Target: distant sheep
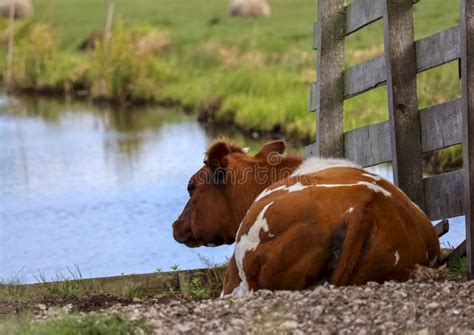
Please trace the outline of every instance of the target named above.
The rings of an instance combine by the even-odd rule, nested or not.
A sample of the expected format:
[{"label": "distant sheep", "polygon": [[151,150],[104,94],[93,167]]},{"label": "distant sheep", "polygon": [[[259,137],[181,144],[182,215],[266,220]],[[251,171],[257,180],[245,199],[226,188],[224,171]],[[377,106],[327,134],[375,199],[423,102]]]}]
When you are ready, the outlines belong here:
[{"label": "distant sheep", "polygon": [[269,16],[271,15],[271,8],[266,0],[232,0],[229,7],[229,15],[234,16],[250,17]]},{"label": "distant sheep", "polygon": [[33,7],[30,0],[0,0],[0,16],[3,17],[9,17],[10,9],[10,5],[13,3],[15,6],[15,18],[22,18],[31,17],[33,14]]}]

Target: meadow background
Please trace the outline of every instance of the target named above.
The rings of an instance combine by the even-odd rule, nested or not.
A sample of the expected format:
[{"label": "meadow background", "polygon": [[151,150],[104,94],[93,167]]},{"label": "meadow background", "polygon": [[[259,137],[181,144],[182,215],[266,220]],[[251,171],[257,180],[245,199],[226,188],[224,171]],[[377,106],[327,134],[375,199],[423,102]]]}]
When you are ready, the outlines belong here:
[{"label": "meadow background", "polygon": [[[138,258],[147,259],[128,247],[133,244],[142,246],[154,263],[153,249],[163,259],[168,255],[157,246],[172,235],[162,233],[159,223],[168,226],[181,206],[180,199],[187,199],[184,183],[166,185],[161,194],[156,183],[141,183],[158,155],[166,171],[176,169],[164,148],[175,154],[173,145],[186,133],[198,146],[207,140],[206,133],[198,138],[191,128],[173,128],[163,136],[168,142],[161,146],[159,141],[148,143],[144,131],[157,132],[161,125],[190,118],[180,108],[202,121],[238,130],[232,137],[256,149],[265,138],[251,141],[241,134],[283,136],[295,143],[293,150],[315,140],[315,115],[307,111],[308,86],[316,80],[316,53],[312,48],[312,27],[317,18],[317,0],[269,0],[273,14],[266,18],[236,18],[227,16],[228,0],[115,0],[114,23],[107,50],[103,44],[103,33],[109,0],[32,0],[35,10],[34,18],[15,22],[13,80],[9,89],[13,94],[50,96],[52,100],[32,101],[33,111],[48,121],[61,119],[60,115],[80,114],[85,105],[64,104],[62,98],[95,101],[100,108],[99,118],[111,128],[98,134],[81,126],[79,117],[71,119],[78,131],[81,137],[65,140],[58,126],[48,133],[56,144],[64,142],[64,146],[47,145],[50,156],[89,146],[100,149],[103,137],[119,149],[109,157],[122,157],[114,163],[122,169],[106,169],[107,165],[93,165],[103,160],[84,160],[79,149],[78,161],[71,160],[73,168],[58,170],[74,177],[42,174],[41,169],[48,164],[32,165],[37,180],[60,179],[68,189],[58,191],[60,202],[46,195],[38,207],[50,206],[63,216],[63,210],[81,214],[67,220],[33,214],[34,228],[46,233],[33,238],[37,248],[39,236],[56,246],[57,236],[72,236],[71,251],[79,244],[83,247],[81,236],[64,229],[45,229],[45,223],[70,227],[90,234],[86,227],[92,227],[94,235],[101,236],[98,232],[109,232],[107,224],[114,225],[114,242],[125,236],[127,242],[114,249],[110,239],[98,247],[88,239],[87,251],[99,263],[116,252],[119,256],[113,258],[129,271]],[[31,316],[23,314],[19,319],[13,317],[0,324],[0,333],[17,334],[73,334],[89,329],[91,333],[120,334],[146,329],[146,324],[123,317],[111,318],[106,315],[74,315],[32,324]],[[105,288],[93,280],[90,288],[58,275],[59,284],[48,284],[47,276],[39,276],[43,297],[32,296],[19,285],[0,285],[0,308],[8,306],[4,313],[16,314],[19,309],[9,302],[26,301],[22,306],[39,306],[36,301],[46,301],[48,305],[71,301],[79,305],[83,297],[106,294]],[[420,109],[457,98],[461,93],[457,61],[417,75]],[[420,39],[460,23],[459,0],[422,0],[414,6],[415,38]],[[344,127],[346,131],[388,119],[387,89],[383,86],[344,102]],[[383,54],[383,25],[380,21],[346,38],[346,68]],[[455,146],[425,156],[425,173],[436,173],[462,165],[462,146]],[[0,79],[5,85],[6,61],[7,19],[0,19]],[[189,294],[195,299],[206,298],[221,290],[211,291],[193,278],[188,284]],[[132,302],[146,297],[133,284],[117,297]],[[66,184],[72,180],[94,194],[78,205],[76,189]],[[450,268],[460,279],[466,274],[465,259],[460,259]],[[180,165],[193,165],[192,153],[181,149]],[[140,159],[141,147],[151,148],[153,160]],[[451,235],[465,236],[460,222],[452,225]],[[104,174],[104,179],[89,179],[77,170],[94,170],[94,178]],[[99,193],[83,180],[103,183]],[[114,178],[116,174],[122,177],[117,184],[126,188],[115,188],[115,183],[103,182]],[[143,104],[168,106],[173,108],[133,108]],[[169,288],[167,295],[178,298],[179,289]],[[78,266],[77,273],[68,271],[72,278],[83,278]],[[122,223],[135,224],[135,220],[142,223],[129,230]],[[110,202],[126,212],[110,210]],[[211,272],[214,282],[221,283],[222,279]],[[102,140],[88,143],[89,135]],[[129,264],[124,261],[127,252],[132,256]],[[0,284],[17,284],[21,281],[3,282],[0,277]],[[50,191],[40,189],[38,199]],[[110,144],[104,152],[113,151]],[[28,134],[35,140],[36,132]],[[175,253],[175,246],[167,252]],[[177,264],[170,269],[179,270]]]},{"label": "meadow background", "polygon": [[[312,26],[317,18],[317,0],[269,0],[273,13],[269,18],[234,18],[227,15],[228,0],[142,0],[131,2],[127,0],[116,0],[114,22],[108,50],[104,50],[102,32],[105,23],[108,0],[34,0],[35,14],[33,19],[16,23],[16,33],[12,90],[19,92],[82,97],[129,106],[140,103],[155,103],[181,106],[197,115],[200,120],[233,125],[246,132],[277,133],[307,144],[315,138],[315,116],[307,111],[307,86],[316,80],[315,62],[317,54],[312,49]],[[418,75],[418,91],[420,108],[456,98],[460,93],[457,62],[453,62]],[[459,0],[424,0],[415,5],[415,38],[420,39],[459,23]],[[347,130],[388,119],[386,87],[382,87],[346,101],[344,123]],[[383,53],[383,25],[380,21],[348,37],[346,44],[346,66],[350,67]],[[429,158],[444,166],[459,161],[460,146],[443,151],[441,155]],[[4,77],[5,67],[5,52],[1,52],[0,65]],[[5,40],[7,23],[5,19],[0,25]]]}]

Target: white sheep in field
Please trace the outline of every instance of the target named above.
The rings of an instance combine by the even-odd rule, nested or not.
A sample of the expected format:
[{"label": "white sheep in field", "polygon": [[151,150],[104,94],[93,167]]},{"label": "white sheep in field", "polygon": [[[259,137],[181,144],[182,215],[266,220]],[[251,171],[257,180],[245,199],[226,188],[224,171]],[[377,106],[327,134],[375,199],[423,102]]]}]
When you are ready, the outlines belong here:
[{"label": "white sheep in field", "polygon": [[271,8],[266,0],[232,0],[229,7],[229,15],[234,16],[250,17],[269,16],[271,15]]},{"label": "white sheep in field", "polygon": [[15,18],[20,18],[29,17],[33,15],[33,8],[32,4],[30,0],[0,0],[0,16],[3,17],[9,17],[10,9],[12,2],[15,6]]}]

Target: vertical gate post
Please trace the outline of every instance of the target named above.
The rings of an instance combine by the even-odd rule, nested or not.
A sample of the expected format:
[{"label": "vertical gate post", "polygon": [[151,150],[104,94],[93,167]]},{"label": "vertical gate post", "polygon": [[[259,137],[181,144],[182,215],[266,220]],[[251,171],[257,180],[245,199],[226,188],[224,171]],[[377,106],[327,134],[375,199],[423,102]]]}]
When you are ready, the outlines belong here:
[{"label": "vertical gate post", "polygon": [[105,29],[104,30],[104,39],[103,43],[104,47],[104,53],[108,53],[110,35],[111,35],[112,26],[114,13],[114,1],[112,0],[109,3],[107,12]]},{"label": "vertical gate post", "polygon": [[317,135],[316,156],[329,157],[344,157],[343,124],[344,79],[344,44],[346,20],[345,19],[345,0],[319,0],[317,32],[317,72],[318,76],[317,87],[318,92],[316,100],[317,114]]},{"label": "vertical gate post", "polygon": [[10,4],[9,13],[8,34],[7,57],[7,65],[6,80],[6,84],[7,90],[10,90],[12,85],[13,71],[13,49],[14,47],[15,19],[16,4],[12,1]]},{"label": "vertical gate post", "polygon": [[461,59],[462,87],[463,113],[464,147],[463,165],[464,175],[464,208],[466,224],[466,244],[468,275],[470,279],[474,279],[474,0],[462,0],[461,9],[461,45],[462,50]]},{"label": "vertical gate post", "polygon": [[385,0],[384,27],[385,54],[387,77],[387,89],[388,93],[392,155],[394,181],[420,208],[425,209],[422,167],[420,125],[418,109],[416,74],[416,52],[414,40],[414,31],[412,5],[414,0]]}]

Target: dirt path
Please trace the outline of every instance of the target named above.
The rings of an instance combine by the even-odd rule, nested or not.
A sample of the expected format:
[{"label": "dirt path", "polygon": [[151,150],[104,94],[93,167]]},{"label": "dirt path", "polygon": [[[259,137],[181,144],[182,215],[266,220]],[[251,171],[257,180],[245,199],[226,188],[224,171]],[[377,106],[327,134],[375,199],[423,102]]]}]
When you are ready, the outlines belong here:
[{"label": "dirt path", "polygon": [[46,319],[73,312],[113,314],[117,313],[124,314],[131,320],[146,319],[153,329],[154,334],[249,334],[400,334],[414,333],[419,334],[474,334],[474,282],[457,282],[449,281],[421,283],[411,281],[404,283],[369,284],[365,286],[336,288],[328,285],[318,287],[313,290],[297,292],[282,291],[278,292],[260,291],[241,297],[226,297],[222,299],[196,300],[178,300],[164,297],[144,303],[137,300],[122,300],[107,296],[98,296],[77,301],[58,303],[0,304],[0,313],[11,314],[30,308],[35,314],[35,318]]},{"label": "dirt path", "polygon": [[[284,291],[273,293],[269,291],[260,291],[246,296],[200,301],[187,301],[175,300],[150,303],[137,303],[128,305],[116,304],[111,307],[99,309],[100,313],[112,314],[117,313],[124,313],[132,320],[146,318],[156,334],[220,334],[268,333],[315,334],[401,334],[417,332],[421,334],[474,334],[474,282],[439,282],[417,283],[410,281],[406,283],[369,284],[361,287],[352,287],[336,288],[326,285],[310,291],[292,292]],[[43,310],[38,317],[51,315],[51,311]]]}]

